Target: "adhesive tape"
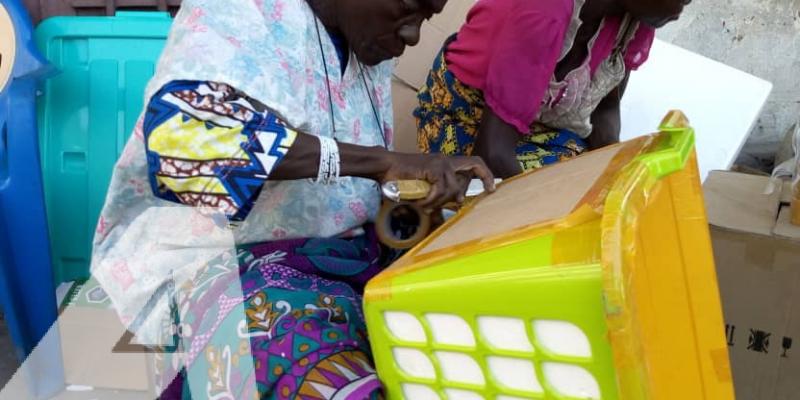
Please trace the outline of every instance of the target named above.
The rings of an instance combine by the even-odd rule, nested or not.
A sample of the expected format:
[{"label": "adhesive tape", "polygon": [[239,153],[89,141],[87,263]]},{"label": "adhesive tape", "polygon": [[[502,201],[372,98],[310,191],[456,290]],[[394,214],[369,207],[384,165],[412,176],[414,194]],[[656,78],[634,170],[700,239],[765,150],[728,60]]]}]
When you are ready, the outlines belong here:
[{"label": "adhesive tape", "polygon": [[[395,249],[405,250],[411,248],[422,241],[428,234],[431,228],[431,217],[419,207],[411,203],[398,203],[390,201],[384,201],[377,218],[376,223],[376,229],[379,240],[385,245]],[[419,221],[419,225],[413,235],[407,238],[397,237],[392,228],[392,218],[396,209],[405,208],[417,214]]]}]

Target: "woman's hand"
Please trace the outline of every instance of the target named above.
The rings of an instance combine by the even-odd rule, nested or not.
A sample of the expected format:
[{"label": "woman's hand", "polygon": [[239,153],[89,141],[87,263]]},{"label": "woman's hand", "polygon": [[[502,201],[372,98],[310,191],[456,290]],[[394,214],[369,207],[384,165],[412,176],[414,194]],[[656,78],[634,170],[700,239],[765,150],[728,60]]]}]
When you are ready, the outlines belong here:
[{"label": "woman's hand", "polygon": [[381,183],[394,180],[409,179],[417,179],[426,181],[431,184],[431,191],[426,199],[421,200],[418,205],[426,209],[433,209],[453,201],[460,203],[464,202],[466,192],[473,177],[480,178],[488,192],[495,191],[493,175],[481,158],[477,157],[446,156],[438,154],[419,154],[387,153],[387,169],[378,179]]},{"label": "woman's hand", "polygon": [[482,158],[497,177],[505,179],[517,175],[523,172],[522,168],[517,159],[516,150],[519,139],[519,133],[515,127],[507,123],[500,118],[487,106],[485,108],[475,145],[474,154]]}]

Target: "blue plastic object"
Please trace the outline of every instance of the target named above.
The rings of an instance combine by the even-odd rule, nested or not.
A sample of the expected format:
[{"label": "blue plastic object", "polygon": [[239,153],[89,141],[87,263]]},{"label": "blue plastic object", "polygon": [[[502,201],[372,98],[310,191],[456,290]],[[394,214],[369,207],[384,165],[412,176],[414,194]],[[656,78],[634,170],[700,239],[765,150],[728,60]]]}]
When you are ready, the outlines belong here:
[{"label": "blue plastic object", "polygon": [[[48,68],[33,44],[30,20],[20,0],[0,0],[0,24],[13,26],[13,37],[1,36],[8,54],[0,54],[0,62],[12,66],[7,82],[0,81],[0,295],[17,356],[24,361],[57,319],[57,308],[48,241],[48,232],[43,199],[35,107],[37,83],[48,72]],[[36,381],[33,388],[39,394],[60,390],[63,380],[60,351],[56,349],[55,353],[45,360],[29,366],[29,376]]]},{"label": "blue plastic object", "polygon": [[36,30],[36,42],[46,58],[62,72],[45,83],[38,105],[44,184],[56,283],[88,278],[92,239],[115,163],[144,107],[144,88],[151,77],[166,40],[172,20],[167,13],[151,12],[118,12],[115,17],[57,17],[46,20]]}]

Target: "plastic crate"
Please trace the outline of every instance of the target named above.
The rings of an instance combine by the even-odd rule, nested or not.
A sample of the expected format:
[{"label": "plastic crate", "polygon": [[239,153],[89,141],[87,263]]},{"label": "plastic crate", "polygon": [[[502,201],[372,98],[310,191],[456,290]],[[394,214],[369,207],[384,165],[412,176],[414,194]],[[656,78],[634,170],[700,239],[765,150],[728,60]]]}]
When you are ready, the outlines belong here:
[{"label": "plastic crate", "polygon": [[45,82],[38,104],[41,154],[45,193],[56,283],[88,278],[92,239],[115,163],[144,107],[144,88],[152,76],[173,20],[165,13],[141,12],[120,12],[114,17],[54,17],[43,22],[36,30],[37,44],[47,58],[61,73]]},{"label": "plastic crate", "polygon": [[50,70],[33,43],[33,29],[22,3],[16,0],[0,0],[0,300],[18,361],[24,362],[16,376],[25,377],[30,396],[46,399],[63,388],[63,374],[57,333],[53,334],[51,328],[56,319],[55,289],[52,277],[38,147],[35,102],[37,84]]},{"label": "plastic crate", "polygon": [[169,12],[174,16],[181,4],[181,0],[23,0],[34,23],[38,24],[41,20],[56,16],[113,16],[119,11],[154,11]]},{"label": "plastic crate", "polygon": [[368,284],[365,295],[366,319],[378,372],[391,399],[427,400],[432,399],[626,399],[696,399],[721,400],[734,398],[716,278],[694,149],[694,135],[679,112],[666,118],[660,133],[601,150],[503,183],[496,192],[471,204],[447,224]]}]

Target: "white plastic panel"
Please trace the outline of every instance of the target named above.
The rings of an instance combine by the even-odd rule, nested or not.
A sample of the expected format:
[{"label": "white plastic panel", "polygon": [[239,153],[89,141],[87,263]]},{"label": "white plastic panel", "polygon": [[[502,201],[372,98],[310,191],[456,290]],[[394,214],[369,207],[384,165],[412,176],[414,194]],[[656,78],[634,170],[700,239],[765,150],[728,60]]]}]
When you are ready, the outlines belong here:
[{"label": "white plastic panel", "polygon": [[502,385],[508,388],[533,393],[541,393],[543,389],[536,375],[534,365],[532,361],[522,359],[499,357],[488,357],[488,363],[490,372],[495,380]]},{"label": "white plastic panel", "polygon": [[439,344],[470,347],[475,347],[475,338],[471,329],[465,320],[458,316],[447,314],[427,314],[426,319],[430,327],[434,342]]},{"label": "white plastic panel", "polygon": [[548,383],[560,394],[566,396],[582,399],[600,399],[601,395],[599,385],[593,375],[583,368],[574,365],[557,363],[544,363],[542,367],[544,376]]},{"label": "white plastic panel", "polygon": [[433,389],[429,387],[424,385],[414,384],[403,384],[402,387],[404,397],[408,400],[441,400],[437,393]]},{"label": "white plastic panel", "polygon": [[485,400],[484,397],[477,393],[470,391],[463,390],[457,389],[445,389],[445,393],[448,400]]},{"label": "white plastic panel", "polygon": [[772,90],[772,83],[661,40],[655,40],[648,60],[639,70],[632,73],[621,104],[621,140],[626,140],[656,131],[661,120],[671,109],[683,110],[696,130],[696,146],[701,179],[705,180],[711,170],[727,170],[732,166],[758,118]]},{"label": "white plastic panel", "polygon": [[542,347],[557,355],[588,358],[592,356],[591,346],[587,335],[577,326],[569,322],[564,321],[544,320],[538,320],[533,323],[534,333]]},{"label": "white plastic panel", "polygon": [[482,371],[479,365],[473,358],[468,355],[459,353],[438,351],[435,354],[444,378],[453,382],[478,385],[485,385],[485,379]]},{"label": "white plastic panel", "polygon": [[387,327],[392,335],[396,338],[403,341],[415,343],[425,343],[427,339],[422,325],[418,319],[409,313],[389,311],[384,313],[384,319]]},{"label": "white plastic panel", "polygon": [[486,341],[491,346],[497,349],[524,352],[533,352],[534,349],[528,337],[526,330],[526,323],[520,319],[488,316],[478,318],[478,322],[480,334]]},{"label": "white plastic panel", "polygon": [[435,370],[431,361],[426,354],[419,350],[407,348],[394,348],[393,353],[395,361],[401,370],[410,376],[415,378],[432,379],[436,378]]}]

